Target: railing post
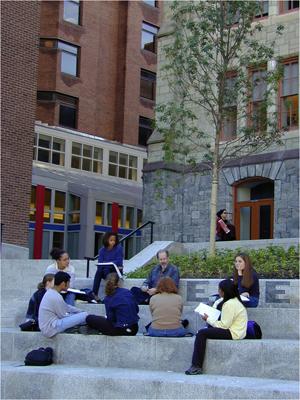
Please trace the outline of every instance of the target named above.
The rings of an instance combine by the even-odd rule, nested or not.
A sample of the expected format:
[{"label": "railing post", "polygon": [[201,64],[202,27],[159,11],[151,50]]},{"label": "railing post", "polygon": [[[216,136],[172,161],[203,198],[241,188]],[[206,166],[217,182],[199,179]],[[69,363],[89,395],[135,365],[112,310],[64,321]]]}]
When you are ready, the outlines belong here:
[{"label": "railing post", "polygon": [[151,222],[150,238],[150,245],[153,241],[153,222]]},{"label": "railing post", "polygon": [[90,260],[88,257],[87,262],[87,267],[86,274],[86,278],[89,278],[89,268]]}]

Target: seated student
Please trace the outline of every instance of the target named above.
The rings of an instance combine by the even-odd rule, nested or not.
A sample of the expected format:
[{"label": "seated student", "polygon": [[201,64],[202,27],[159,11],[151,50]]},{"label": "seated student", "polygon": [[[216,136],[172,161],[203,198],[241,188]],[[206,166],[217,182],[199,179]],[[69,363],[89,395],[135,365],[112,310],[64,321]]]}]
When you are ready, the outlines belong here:
[{"label": "seated student", "polygon": [[239,253],[235,258],[235,267],[233,275],[235,285],[238,285],[239,294],[248,298],[250,300],[242,302],[246,307],[253,308],[258,306],[260,293],[259,290],[259,281],[258,276],[255,270],[253,269],[250,257],[244,253]]},{"label": "seated student", "polygon": [[188,375],[193,375],[202,374],[202,368],[205,356],[206,342],[207,339],[215,339],[232,340],[243,339],[246,337],[248,317],[247,316],[247,312],[240,298],[237,286],[229,279],[219,282],[219,295],[223,298],[223,302],[221,314],[221,319],[217,321],[210,319],[206,314],[202,317],[210,326],[210,327],[199,330],[196,336],[191,367],[184,373]]},{"label": "seated student", "polygon": [[139,308],[134,298],[129,290],[120,287],[121,281],[117,274],[118,273],[112,273],[107,276],[107,280],[105,288],[106,298],[105,296],[104,301],[106,312],[106,318],[101,316],[91,315],[88,316],[86,321],[89,327],[96,330],[105,335],[118,336],[133,336],[137,334],[138,330],[138,325],[139,315],[138,317]]},{"label": "seated student", "polygon": [[169,251],[165,250],[158,251],[156,256],[159,262],[159,264],[152,269],[148,277],[144,282],[141,288],[133,287],[130,289],[138,304],[149,304],[150,299],[156,292],[156,287],[160,278],[170,276],[168,277],[172,278],[178,289],[179,285],[179,281],[180,277],[179,275],[179,271],[177,267],[169,263]]},{"label": "seated student", "polygon": [[[68,253],[64,249],[53,248],[50,253],[50,255],[55,262],[47,267],[45,274],[52,273],[50,274],[55,274],[59,271],[67,272],[70,276],[70,287],[74,289],[75,277],[75,271],[74,267],[70,263],[70,258]],[[73,306],[75,303],[76,294],[69,292],[63,295],[63,296],[66,303]]]},{"label": "seated student", "polygon": [[[113,262],[119,269],[122,275],[123,273],[123,247],[119,243],[117,234],[113,232],[106,232],[103,238],[103,247],[100,248],[99,253],[98,259],[98,263]],[[109,265],[97,266],[97,270],[94,279],[93,288],[94,298],[100,303],[100,299],[98,295],[101,279],[106,279],[107,275],[114,272],[114,267]]]},{"label": "seated student", "polygon": [[54,274],[46,274],[43,278],[42,282],[39,283],[37,287],[38,289],[32,296],[29,301],[28,308],[26,314],[26,322],[29,321],[35,322],[36,327],[39,331],[38,324],[38,314],[41,301],[45,294],[48,289],[53,288],[54,284]]},{"label": "seated student", "polygon": [[66,303],[60,293],[61,291],[65,291],[69,288],[71,278],[69,274],[61,271],[56,273],[54,280],[54,287],[49,289],[45,294],[41,302],[38,316],[40,329],[43,335],[47,337],[53,337],[53,336],[77,325],[81,325],[86,323],[87,313]]},{"label": "seated student", "polygon": [[160,279],[156,288],[156,294],[151,297],[149,305],[152,317],[152,322],[148,329],[148,336],[164,337],[178,337],[185,336],[186,331],[182,324],[181,316],[183,308],[183,302],[182,297],[178,294],[178,290],[172,278],[168,277]]}]

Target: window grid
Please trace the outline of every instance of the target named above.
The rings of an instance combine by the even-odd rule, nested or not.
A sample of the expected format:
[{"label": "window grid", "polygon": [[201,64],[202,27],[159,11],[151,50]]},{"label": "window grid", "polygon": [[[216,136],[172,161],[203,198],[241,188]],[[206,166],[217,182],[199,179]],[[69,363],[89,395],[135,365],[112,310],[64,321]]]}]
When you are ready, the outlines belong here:
[{"label": "window grid", "polygon": [[141,69],[140,93],[140,96],[154,101],[155,99],[156,85],[156,74],[152,72],[147,70]]},{"label": "window grid", "polygon": [[109,163],[108,174],[111,176],[115,176],[120,178],[132,180],[137,181],[137,157],[130,155],[122,153],[115,152],[113,151],[109,151]]},{"label": "window grid", "polygon": [[48,135],[35,133],[34,147],[33,152],[33,160],[37,161],[42,162],[50,163],[55,165],[64,166],[65,164],[65,140]]},{"label": "window grid", "polygon": [[267,108],[264,100],[267,88],[266,77],[267,73],[266,69],[261,69],[257,70],[254,70],[251,72],[252,76],[252,101],[250,107],[250,113],[251,123],[254,128],[256,132],[264,132],[267,128]]},{"label": "window grid", "polygon": [[142,29],[141,48],[155,53],[156,53],[156,36],[158,32],[158,27],[152,25],[145,22],[143,22],[142,25]]},{"label": "window grid", "polygon": [[86,171],[95,173],[102,174],[103,168],[103,149],[89,145],[84,144],[75,142],[72,142],[71,168],[78,169]]},{"label": "window grid", "polygon": [[80,24],[80,1],[78,0],[64,0],[64,12],[63,17],[64,21],[65,21],[78,25]]},{"label": "window grid", "polygon": [[298,60],[287,61],[287,62],[283,64],[284,71],[282,81],[280,87],[280,127],[290,130],[298,127],[299,122],[298,121],[299,117],[298,112]]},{"label": "window grid", "polygon": [[256,20],[257,19],[260,18],[267,17],[269,13],[269,1],[267,0],[262,0],[258,1],[260,8],[259,12],[255,15]]}]

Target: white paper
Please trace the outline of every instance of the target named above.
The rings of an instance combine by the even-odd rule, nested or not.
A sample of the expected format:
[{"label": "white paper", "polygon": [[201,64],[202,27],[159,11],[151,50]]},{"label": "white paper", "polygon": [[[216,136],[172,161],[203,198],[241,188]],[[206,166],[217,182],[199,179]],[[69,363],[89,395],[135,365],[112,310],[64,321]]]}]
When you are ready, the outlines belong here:
[{"label": "white paper", "polygon": [[117,274],[120,279],[123,279],[122,275],[119,270],[119,269],[116,264],[115,264],[112,262],[108,262],[106,263],[98,263],[95,265],[100,266],[110,266],[108,265],[114,266],[115,270]]},{"label": "white paper", "polygon": [[207,314],[209,318],[215,321],[218,320],[219,317],[221,313],[219,310],[209,306],[203,303],[200,303],[194,311],[198,313],[202,316],[205,314]]},{"label": "white paper", "polygon": [[244,301],[250,301],[248,297],[241,295],[240,296],[241,300]]},{"label": "white paper", "polygon": [[72,288],[68,288],[70,289],[67,289],[67,291],[61,291],[60,293],[64,294],[68,292],[74,293],[77,294],[86,294],[86,292],[76,289]]}]

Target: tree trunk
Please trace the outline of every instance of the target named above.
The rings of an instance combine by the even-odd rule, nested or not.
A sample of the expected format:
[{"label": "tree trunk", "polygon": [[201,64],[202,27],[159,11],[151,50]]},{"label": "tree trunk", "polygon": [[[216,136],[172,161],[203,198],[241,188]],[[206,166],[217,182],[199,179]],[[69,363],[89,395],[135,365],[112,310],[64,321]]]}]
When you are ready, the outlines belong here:
[{"label": "tree trunk", "polygon": [[209,255],[214,257],[215,253],[215,248],[216,226],[216,219],[217,205],[218,183],[218,172],[217,163],[213,163],[212,176],[211,194],[211,198],[210,221],[210,236]]}]

